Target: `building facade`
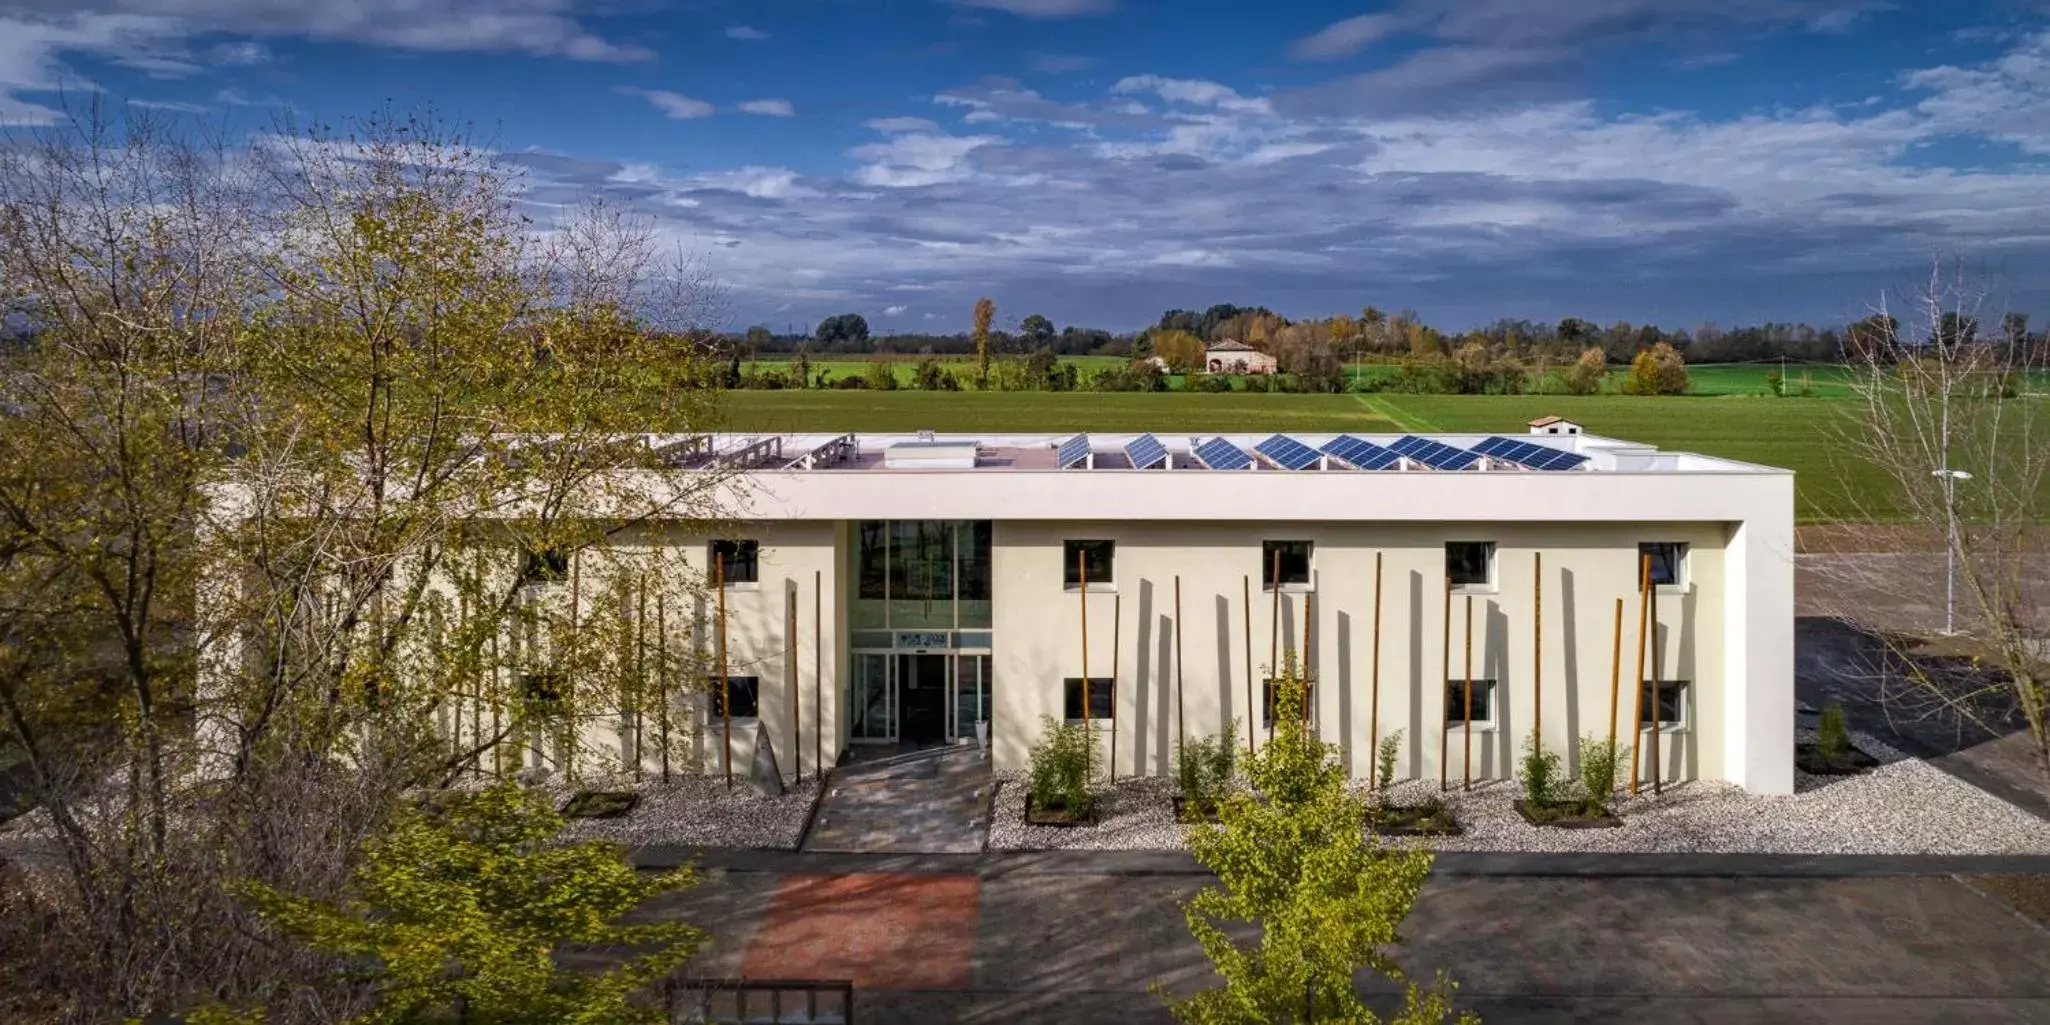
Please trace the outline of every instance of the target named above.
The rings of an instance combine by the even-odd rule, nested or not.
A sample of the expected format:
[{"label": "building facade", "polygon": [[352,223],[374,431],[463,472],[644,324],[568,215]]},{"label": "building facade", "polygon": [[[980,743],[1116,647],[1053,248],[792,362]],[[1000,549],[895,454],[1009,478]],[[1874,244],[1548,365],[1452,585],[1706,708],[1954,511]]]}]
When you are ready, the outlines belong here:
[{"label": "building facade", "polygon": [[[1117,774],[1170,774],[1181,739],[1230,731],[1241,746],[1264,741],[1273,666],[1294,662],[1311,683],[1311,727],[1364,778],[1378,738],[1400,729],[1400,777],[1506,779],[1539,717],[1547,747],[1570,752],[1577,737],[1609,733],[1649,754],[1655,728],[1662,778],[1726,780],[1763,794],[1793,790],[1793,474],[1577,433],[1513,438],[1481,436],[783,436],[775,453],[731,475],[731,538],[658,531],[648,537],[704,567],[722,553],[725,657],[735,721],[722,722],[716,696],[697,695],[708,772],[728,764],[716,747],[731,733],[731,765],[747,766],[757,735],[766,736],[784,773],[836,761],[852,746],[988,742],[996,769],[1024,769],[1045,717],[1093,720]],[[712,438],[707,452],[738,451],[759,438]]]}]

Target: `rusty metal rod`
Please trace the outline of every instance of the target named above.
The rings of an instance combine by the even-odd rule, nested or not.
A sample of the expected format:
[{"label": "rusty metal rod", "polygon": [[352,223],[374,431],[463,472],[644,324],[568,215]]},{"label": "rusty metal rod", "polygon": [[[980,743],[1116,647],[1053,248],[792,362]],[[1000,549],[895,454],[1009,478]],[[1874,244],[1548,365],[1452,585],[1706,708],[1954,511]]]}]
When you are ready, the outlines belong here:
[{"label": "rusty metal rod", "polygon": [[1629,795],[1635,797],[1638,793],[1641,774],[1640,761],[1640,749],[1642,745],[1642,688],[1648,618],[1650,558],[1646,555],[1641,562],[1640,585],[1640,612],[1636,661],[1633,673],[1633,714],[1632,718],[1633,738]]},{"label": "rusty metal rod", "polygon": [[1116,594],[1113,603],[1113,664],[1110,682],[1110,702],[1111,738],[1109,767],[1109,780],[1115,782],[1117,746],[1119,728],[1116,702],[1121,663],[1121,594]]},{"label": "rusty metal rod", "polygon": [[1369,783],[1370,789],[1375,786],[1375,776],[1378,769],[1380,736],[1378,730],[1379,696],[1381,652],[1383,553],[1376,552],[1371,661],[1370,734],[1370,747],[1369,751],[1370,771]]},{"label": "rusty metal rod", "polygon": [[1465,601],[1465,652],[1463,726],[1464,759],[1463,774],[1463,790],[1471,791],[1472,722],[1472,704],[1473,688],[1472,665],[1473,596],[1468,594]]},{"label": "rusty metal rod", "polygon": [[1620,659],[1623,636],[1623,623],[1625,600],[1619,597],[1615,600],[1612,657],[1612,680],[1608,735],[1610,758],[1616,757],[1618,707],[1620,696]]},{"label": "rusty metal rod", "polygon": [[[1442,688],[1448,692],[1452,681],[1450,674],[1450,620],[1452,589],[1452,580],[1449,571],[1445,578],[1443,618],[1443,642],[1441,652],[1441,665],[1443,680]],[[1449,788],[1449,706],[1449,701],[1441,699],[1441,706],[1444,710],[1441,726],[1440,762],[1441,774],[1441,792]]]}]

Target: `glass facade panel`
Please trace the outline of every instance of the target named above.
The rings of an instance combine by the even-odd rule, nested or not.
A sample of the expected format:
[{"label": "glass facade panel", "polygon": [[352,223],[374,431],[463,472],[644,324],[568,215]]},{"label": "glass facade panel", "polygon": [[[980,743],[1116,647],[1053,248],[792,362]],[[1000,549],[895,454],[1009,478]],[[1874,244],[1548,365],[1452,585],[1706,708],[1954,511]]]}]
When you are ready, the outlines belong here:
[{"label": "glass facade panel", "polygon": [[991,525],[984,521],[864,521],[857,524],[853,571],[858,583],[850,624],[854,629],[947,630],[958,628],[987,629],[991,626]]},{"label": "glass facade panel", "polygon": [[955,667],[955,712],[954,735],[963,738],[974,738],[974,724],[978,721],[987,721],[990,717],[990,678],[992,659],[987,655],[956,656]]},{"label": "glass facade panel", "polygon": [[887,741],[895,737],[895,719],[888,670],[888,656],[881,654],[859,653],[854,656],[854,671],[851,683],[850,707],[853,718],[850,733],[853,740]]},{"label": "glass facade panel", "polygon": [[963,521],[958,524],[957,535],[959,580],[958,627],[988,629],[992,624],[991,524],[987,521]]}]

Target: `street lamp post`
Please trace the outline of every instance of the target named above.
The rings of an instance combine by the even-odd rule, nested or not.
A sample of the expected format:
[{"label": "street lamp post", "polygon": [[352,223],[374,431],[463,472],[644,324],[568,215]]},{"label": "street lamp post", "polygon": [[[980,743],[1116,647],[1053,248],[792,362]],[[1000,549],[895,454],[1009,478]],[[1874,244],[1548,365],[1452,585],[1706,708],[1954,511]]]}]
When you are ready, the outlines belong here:
[{"label": "street lamp post", "polygon": [[1932,471],[1932,475],[1943,480],[1947,525],[1946,548],[1946,609],[1944,635],[1955,634],[1954,614],[1955,576],[1956,553],[1958,546],[1958,528],[1955,507],[1955,486],[1957,481],[1972,479],[1972,474],[1966,471],[1950,469],[1946,466]]}]

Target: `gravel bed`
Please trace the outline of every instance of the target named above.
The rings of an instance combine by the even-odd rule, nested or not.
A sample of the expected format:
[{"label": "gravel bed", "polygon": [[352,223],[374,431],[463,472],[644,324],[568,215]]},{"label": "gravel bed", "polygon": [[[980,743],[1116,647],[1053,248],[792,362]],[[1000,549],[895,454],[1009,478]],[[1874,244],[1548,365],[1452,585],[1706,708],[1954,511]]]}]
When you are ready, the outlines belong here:
[{"label": "gravel bed", "polygon": [[[1523,795],[1519,785],[1501,780],[1477,785],[1472,792],[1439,792],[1436,780],[1408,780],[1395,785],[1394,800],[1411,804],[1437,795],[1453,808],[1465,833],[1456,837],[1404,839],[1444,851],[1989,855],[2050,853],[2050,823],[1900,752],[1872,736],[1853,731],[1853,745],[1881,761],[1879,768],[1854,776],[1816,777],[1796,772],[1796,795],[1755,797],[1725,782],[1692,782],[1669,785],[1656,797],[1647,788],[1610,806],[1625,822],[1614,829],[1537,828],[1526,823],[1510,804]],[[1183,833],[1172,817],[1173,781],[1163,778],[1120,781],[1112,791],[1105,819],[1094,828],[1027,827],[1022,822],[1024,788],[1018,776],[1002,776],[990,838],[991,849],[1180,849]],[[1797,741],[1808,740],[1813,731],[1797,730]]]},{"label": "gravel bed", "polygon": [[1104,797],[1098,825],[1081,827],[1026,826],[1023,819],[1026,784],[1022,773],[996,773],[997,786],[988,843],[990,850],[1149,850],[1182,848],[1182,828],[1174,819],[1171,801],[1177,791],[1174,780],[1163,777],[1137,777],[1118,780]]},{"label": "gravel bed", "polygon": [[[603,839],[628,844],[668,844],[692,846],[795,850],[819,792],[814,778],[789,788],[782,797],[759,798],[738,780],[730,791],[722,776],[675,777],[668,784],[656,780],[608,788],[588,782],[576,789],[630,789],[639,792],[640,800],[626,816],[610,819],[569,819],[561,835],[566,839]],[[566,788],[550,787],[559,808],[574,792]]]}]

